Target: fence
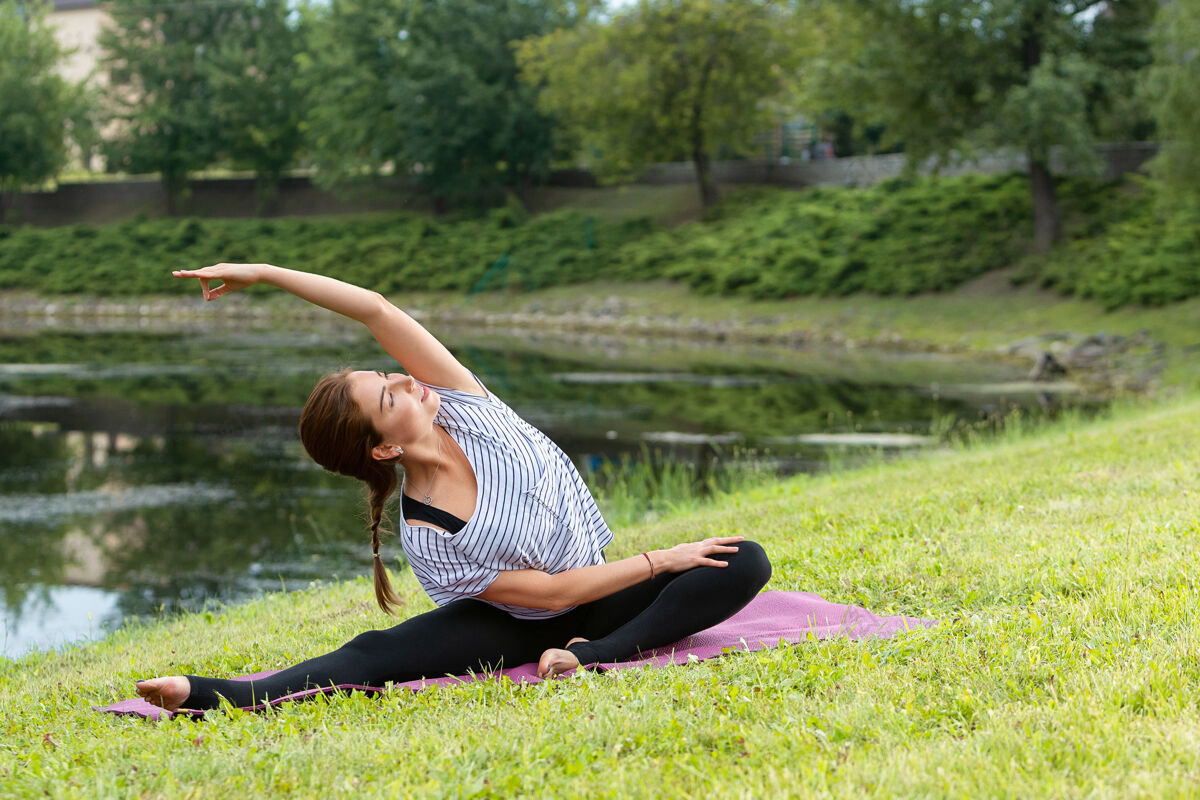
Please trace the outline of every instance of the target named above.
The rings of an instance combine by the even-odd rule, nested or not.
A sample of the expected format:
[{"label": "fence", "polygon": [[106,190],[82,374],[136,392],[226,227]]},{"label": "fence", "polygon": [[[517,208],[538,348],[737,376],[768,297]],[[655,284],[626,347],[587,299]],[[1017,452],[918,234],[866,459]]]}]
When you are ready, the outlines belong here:
[{"label": "fence", "polygon": [[[61,184],[53,192],[33,192],[16,195],[6,207],[6,222],[48,226],[85,222],[99,224],[129,219],[139,214],[155,217],[166,215],[167,195],[156,176],[114,181]],[[430,199],[413,189],[410,181],[401,178],[385,179],[378,184],[352,188],[337,192],[320,189],[307,177],[287,177],[282,180],[269,216],[314,215],[406,209],[430,210]],[[213,178],[191,181],[187,212],[199,216],[222,217],[257,217],[258,205],[253,178]]]},{"label": "fence", "polygon": [[[60,185],[54,192],[33,192],[16,195],[7,207],[6,222],[47,226],[85,222],[98,224],[129,219],[141,213],[152,217],[166,214],[167,199],[160,182],[154,178]],[[902,154],[783,163],[755,160],[722,161],[712,163],[713,176],[718,183],[766,184],[796,188],[827,184],[867,185],[901,174],[907,162]],[[376,185],[335,192],[318,188],[307,177],[284,178],[269,216],[314,215],[393,210],[432,210],[430,198],[416,190],[410,181],[402,178],[385,179]],[[201,179],[192,182],[188,213],[200,216],[249,217],[257,216],[257,201],[252,178]],[[1107,175],[1114,176],[1140,169],[1157,150],[1155,143],[1104,144],[1096,149],[1107,165]],[[1013,154],[992,154],[941,170],[945,175],[966,172],[1003,172],[1025,169],[1024,156]],[[649,184],[676,184],[696,181],[692,162],[655,164],[644,171],[638,182]],[[597,185],[589,171],[576,169],[551,174],[550,185],[588,187]],[[925,164],[921,171],[931,171],[932,164]]]},{"label": "fence", "polygon": [[[754,160],[714,162],[712,166],[713,178],[719,183],[769,184],[797,188],[818,185],[840,184],[869,185],[901,174],[908,163],[904,154],[883,155],[782,163]],[[1105,175],[1113,177],[1140,170],[1157,151],[1159,145],[1149,142],[1102,144],[1095,149],[1105,164]],[[1025,155],[1016,152],[987,154],[973,159],[964,159],[940,169],[941,174],[984,173],[1022,171],[1026,168]],[[672,184],[695,182],[695,171],[691,161],[653,165],[643,172],[639,182],[653,184]],[[1064,172],[1061,155],[1051,152],[1055,171]],[[935,169],[935,163],[931,160],[918,169],[927,174]]]}]

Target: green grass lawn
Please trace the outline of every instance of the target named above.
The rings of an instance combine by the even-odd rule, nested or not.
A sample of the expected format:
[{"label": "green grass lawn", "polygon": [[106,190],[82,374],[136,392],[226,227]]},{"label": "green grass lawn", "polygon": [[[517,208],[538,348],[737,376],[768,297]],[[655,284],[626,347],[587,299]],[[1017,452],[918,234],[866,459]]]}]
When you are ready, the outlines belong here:
[{"label": "green grass lawn", "polygon": [[[489,683],[374,699],[352,696],[286,705],[259,715],[234,711],[155,724],[97,714],[89,706],[129,696],[133,678],[188,671],[226,675],[279,667],[335,646],[365,628],[384,625],[365,579],[263,599],[224,611],[126,628],[95,644],[0,663],[0,795],[66,797],[659,796],[1195,796],[1200,789],[1200,631],[1198,623],[1200,399],[1191,396],[1121,407],[1099,422],[1065,419],[1046,428],[831,476],[797,478],[726,497],[706,510],[619,532],[610,557],[715,534],[741,533],[763,542],[776,564],[771,589],[806,590],[882,612],[937,616],[946,624],[890,640],[817,642],[675,668],[586,676],[525,688]],[[410,573],[397,575],[412,614],[429,608]]]}]

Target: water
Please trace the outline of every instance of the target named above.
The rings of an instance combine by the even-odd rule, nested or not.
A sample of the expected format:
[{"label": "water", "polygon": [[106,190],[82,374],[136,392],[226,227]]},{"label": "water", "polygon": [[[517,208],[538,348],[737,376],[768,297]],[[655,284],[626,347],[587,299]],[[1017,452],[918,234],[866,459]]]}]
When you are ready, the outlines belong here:
[{"label": "water", "polygon": [[[0,644],[6,657],[102,636],[125,620],[242,599],[264,592],[370,573],[370,554],[361,491],[355,482],[325,473],[308,460],[294,432],[299,409],[316,378],[336,367],[389,368],[388,358],[358,326],[307,322],[292,329],[209,323],[180,329],[112,326],[90,330],[55,327],[0,330]],[[659,471],[681,463],[711,486],[722,465],[747,459],[777,474],[826,468],[832,451],[843,462],[859,453],[929,445],[953,425],[986,423],[1017,406],[1035,413],[1058,404],[1062,396],[1022,384],[1024,366],[944,357],[841,350],[750,348],[568,336],[558,333],[443,331],[436,332],[495,393],[557,441],[604,493],[612,489],[615,462]],[[621,508],[614,498],[606,512],[622,519],[641,512],[636,499]],[[384,551],[398,559],[398,548],[385,542]]]}]

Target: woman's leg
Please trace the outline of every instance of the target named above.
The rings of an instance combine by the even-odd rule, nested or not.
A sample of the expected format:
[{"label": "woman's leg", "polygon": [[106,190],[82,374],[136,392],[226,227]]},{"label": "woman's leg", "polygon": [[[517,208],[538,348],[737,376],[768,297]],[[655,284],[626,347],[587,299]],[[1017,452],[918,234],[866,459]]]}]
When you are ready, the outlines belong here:
[{"label": "woman's leg", "polygon": [[582,607],[575,633],[592,640],[569,645],[566,649],[582,664],[625,660],[643,651],[673,642],[722,622],[744,608],[771,577],[771,565],[763,547],[752,541],[738,542],[738,552],[712,556],[729,563],[727,567],[698,567],[683,573],[662,576]]},{"label": "woman's leg", "polygon": [[220,695],[236,706],[250,706],[307,689],[343,684],[380,686],[390,681],[398,682],[523,664],[537,659],[545,649],[561,642],[571,633],[562,617],[545,620],[520,620],[482,601],[464,599],[411,618],[389,629],[365,632],[333,652],[306,661],[262,679],[245,681],[189,676],[190,694],[181,707],[196,709],[218,708]]}]

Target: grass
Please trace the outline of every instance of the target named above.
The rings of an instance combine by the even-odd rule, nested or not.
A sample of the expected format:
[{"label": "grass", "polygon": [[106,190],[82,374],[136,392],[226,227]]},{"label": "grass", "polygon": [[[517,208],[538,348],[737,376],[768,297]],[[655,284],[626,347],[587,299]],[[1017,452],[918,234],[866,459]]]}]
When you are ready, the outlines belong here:
[{"label": "grass", "polygon": [[[936,615],[947,624],[887,641],[817,642],[671,669],[591,675],[523,689],[490,683],[377,699],[354,696],[283,706],[263,715],[232,712],[156,725],[95,714],[88,707],[128,696],[133,678],[185,671],[230,674],[282,666],[388,621],[372,608],[366,579],[270,596],[235,608],[126,628],[95,644],[0,663],[0,795],[25,797],[372,796],[950,796],[1195,796],[1200,778],[1200,677],[1198,464],[1200,399],[1190,395],[1145,405],[1123,404],[1102,421],[1067,418],[1039,431],[1014,426],[995,440],[835,475],[800,477],[730,494],[708,508],[620,531],[611,557],[718,533],[743,533],[764,542],[776,566],[770,588],[806,590],[882,612]],[[410,574],[397,575],[412,614],[429,607]]]}]

